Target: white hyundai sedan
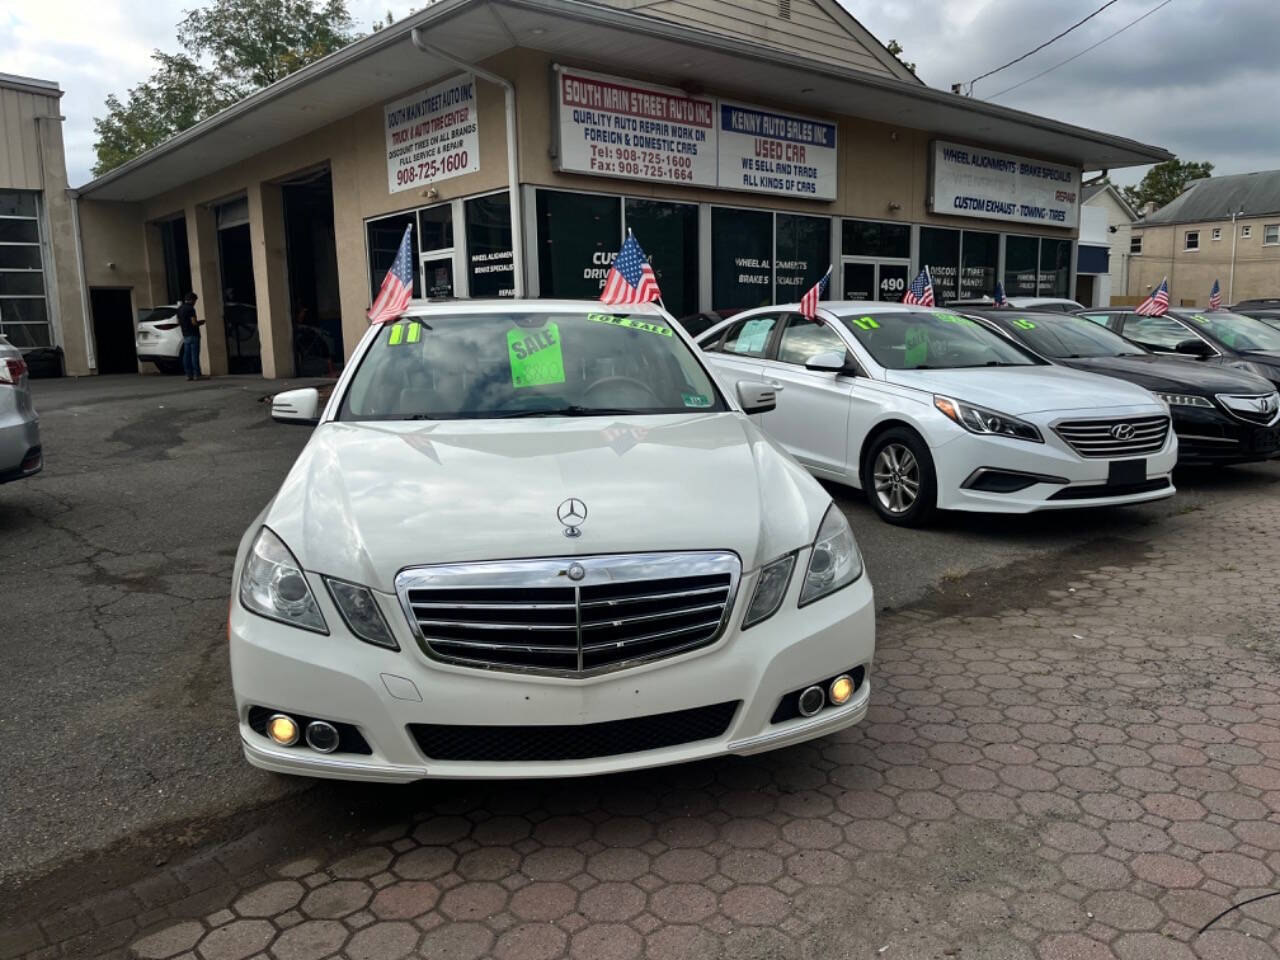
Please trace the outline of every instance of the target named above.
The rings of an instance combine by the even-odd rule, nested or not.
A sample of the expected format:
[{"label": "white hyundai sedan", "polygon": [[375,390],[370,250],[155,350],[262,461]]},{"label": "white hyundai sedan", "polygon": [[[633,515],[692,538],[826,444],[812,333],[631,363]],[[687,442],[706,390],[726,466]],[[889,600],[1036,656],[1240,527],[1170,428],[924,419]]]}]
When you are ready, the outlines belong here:
[{"label": "white hyundai sedan", "polygon": [[873,593],[848,524],[825,490],[747,417],[772,408],[773,392],[753,381],[722,392],[691,340],[657,307],[610,309],[597,303],[504,301],[414,305],[400,321],[369,329],[321,414],[316,390],[289,391],[272,402],[275,419],[319,424],[277,494],[244,535],[236,561],[228,637],[240,736],[251,764],[285,773],[368,780],[567,776],[639,768],[728,754],[750,754],[817,737],[857,722],[867,711],[874,640]]},{"label": "white hyundai sedan", "polygon": [[800,316],[797,305],[763,308],[740,314],[704,333],[698,341],[725,382],[755,381],[779,391],[776,408],[760,416],[757,421],[815,475],[864,489],[873,508],[889,523],[919,526],[937,509],[1022,513],[1038,510],[1128,504],[1172,496],[1177,447],[1167,407],[1146,389],[1114,379],[1054,366],[971,319],[945,310],[875,302],[823,302],[817,323]]}]

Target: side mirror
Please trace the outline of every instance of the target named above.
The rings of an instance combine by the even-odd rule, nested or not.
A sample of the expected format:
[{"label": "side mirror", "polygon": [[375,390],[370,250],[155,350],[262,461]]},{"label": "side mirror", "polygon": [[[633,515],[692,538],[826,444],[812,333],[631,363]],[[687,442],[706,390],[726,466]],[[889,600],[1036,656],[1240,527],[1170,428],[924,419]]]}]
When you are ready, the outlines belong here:
[{"label": "side mirror", "polygon": [[747,381],[737,381],[736,389],[739,402],[744,412],[748,414],[759,414],[775,410],[777,401],[777,394],[781,389],[762,383]]},{"label": "side mirror", "polygon": [[316,388],[303,388],[279,393],[273,397],[271,413],[274,421],[281,423],[314,426],[319,422],[320,395]]},{"label": "side mirror", "polygon": [[1176,344],[1174,349],[1176,353],[1194,356],[1203,357],[1211,355],[1212,351],[1209,345],[1199,338],[1189,338]]},{"label": "side mirror", "polygon": [[805,369],[816,372],[847,373],[849,369],[848,356],[845,350],[835,350],[814,355],[805,362]]}]

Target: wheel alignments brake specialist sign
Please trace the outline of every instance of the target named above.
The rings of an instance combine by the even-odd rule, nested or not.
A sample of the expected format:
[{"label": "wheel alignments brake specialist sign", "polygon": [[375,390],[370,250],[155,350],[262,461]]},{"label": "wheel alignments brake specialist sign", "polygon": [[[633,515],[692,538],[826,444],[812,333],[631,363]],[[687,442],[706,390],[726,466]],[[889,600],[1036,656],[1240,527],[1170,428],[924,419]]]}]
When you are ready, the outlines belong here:
[{"label": "wheel alignments brake specialist sign", "polygon": [[1073,228],[1078,225],[1080,170],[1076,168],[1001,152],[942,141],[933,142],[930,210],[935,213],[1020,223]]},{"label": "wheel alignments brake specialist sign", "polygon": [[387,154],[388,189],[392,194],[479,170],[478,121],[475,77],[464,74],[385,105],[384,120]]},{"label": "wheel alignments brake specialist sign", "polygon": [[692,97],[679,90],[565,68],[557,66],[559,147],[557,168],[562,171],[690,185],[715,186],[717,177],[713,98]]}]

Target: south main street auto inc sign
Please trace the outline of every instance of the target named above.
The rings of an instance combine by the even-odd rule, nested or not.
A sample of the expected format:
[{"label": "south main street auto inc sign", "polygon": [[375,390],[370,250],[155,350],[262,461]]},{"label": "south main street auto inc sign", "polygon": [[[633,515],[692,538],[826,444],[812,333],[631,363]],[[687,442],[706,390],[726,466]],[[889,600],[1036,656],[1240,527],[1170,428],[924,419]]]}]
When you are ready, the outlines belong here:
[{"label": "south main street auto inc sign", "polygon": [[680,90],[557,66],[559,147],[557,167],[560,171],[826,200],[836,198],[837,153],[835,124],[710,97],[690,96]]},{"label": "south main street auto inc sign", "polygon": [[384,106],[384,126],[386,139],[388,187],[391,194],[480,170],[475,79],[470,75],[463,75],[389,103]]},{"label": "south main street auto inc sign", "polygon": [[1080,174],[1078,169],[1010,154],[942,141],[933,141],[931,210],[938,214],[1070,228],[1077,227]]}]

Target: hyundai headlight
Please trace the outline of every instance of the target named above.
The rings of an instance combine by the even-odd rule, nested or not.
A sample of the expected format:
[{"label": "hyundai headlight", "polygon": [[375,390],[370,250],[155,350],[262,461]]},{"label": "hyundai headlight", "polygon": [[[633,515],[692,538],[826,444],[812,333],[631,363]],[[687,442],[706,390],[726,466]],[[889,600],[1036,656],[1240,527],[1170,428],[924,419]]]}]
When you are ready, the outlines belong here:
[{"label": "hyundai headlight", "polygon": [[384,619],[372,591],[366,587],[333,578],[325,577],[325,582],[334,603],[347,626],[354,635],[365,642],[395,650],[399,647]]},{"label": "hyundai headlight", "polygon": [[1037,427],[1025,421],[997,411],[943,396],[934,395],[934,404],[937,409],[967,431],[975,434],[1001,436],[1042,443],[1043,439]]},{"label": "hyundai headlight", "polygon": [[850,526],[842,511],[832,502],[819,528],[811,553],[801,590],[798,605],[802,606],[828,595],[857,580],[863,573],[863,563]]},{"label": "hyundai headlight", "polygon": [[744,629],[762,621],[773,615],[780,607],[786,594],[795,561],[795,554],[790,554],[763,567],[742,623]]},{"label": "hyundai headlight", "polygon": [[239,589],[241,603],[247,609],[261,616],[315,632],[328,634],[327,626],[301,567],[280,538],[264,525],[255,539],[244,564]]},{"label": "hyundai headlight", "polygon": [[1169,406],[1179,406],[1212,408],[1213,404],[1207,399],[1202,396],[1160,392],[1155,395]]}]

